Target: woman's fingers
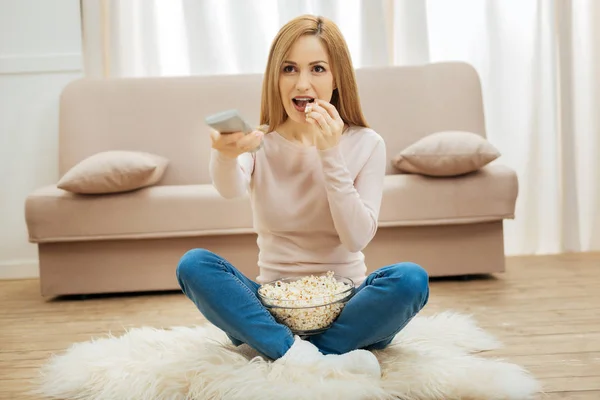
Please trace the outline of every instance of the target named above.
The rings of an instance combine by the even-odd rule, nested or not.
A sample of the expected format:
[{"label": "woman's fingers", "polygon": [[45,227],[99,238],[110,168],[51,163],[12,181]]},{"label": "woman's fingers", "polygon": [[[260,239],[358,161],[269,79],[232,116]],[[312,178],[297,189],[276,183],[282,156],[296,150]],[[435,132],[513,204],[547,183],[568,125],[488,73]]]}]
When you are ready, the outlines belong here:
[{"label": "woman's fingers", "polygon": [[212,130],[210,132],[210,136],[213,148],[228,156],[229,157],[234,158],[247,150],[238,147],[238,143],[240,140],[245,139],[247,135],[242,132],[238,132],[232,133],[222,134],[216,131]]},{"label": "woman's fingers", "polygon": [[236,142],[236,146],[240,149],[244,151],[251,151],[259,146],[264,135],[262,131],[257,130],[245,135]]},{"label": "woman's fingers", "polygon": [[327,122],[328,122],[332,119],[331,118],[325,109],[322,107],[315,101],[312,105],[310,112],[315,112],[323,116],[324,120]]},{"label": "woman's fingers", "polygon": [[234,133],[220,134],[220,139],[223,144],[230,144],[235,143],[244,137],[246,135],[242,132],[236,132]]},{"label": "woman's fingers", "polygon": [[236,143],[240,138],[244,137],[244,132],[239,132],[226,134],[222,134],[214,130],[210,130],[210,137],[212,142],[215,147],[221,147]]},{"label": "woman's fingers", "polygon": [[322,116],[323,119],[319,121],[315,116],[315,118],[326,134],[331,134],[336,124],[336,117],[340,117],[337,111],[334,106],[322,100],[316,100],[312,105],[312,112],[315,112]]},{"label": "woman's fingers", "polygon": [[320,107],[321,107],[326,110],[332,119],[337,120],[341,120],[341,118],[336,108],[332,104],[322,100],[317,100]]},{"label": "woman's fingers", "polygon": [[211,129],[209,132],[209,134],[211,141],[213,145],[214,146],[218,141],[220,135],[219,132],[216,131]]},{"label": "woman's fingers", "polygon": [[319,127],[323,134],[328,135],[330,134],[330,130],[326,118],[321,112],[317,111],[316,112],[314,106],[312,111],[307,115],[307,119],[310,123],[311,118],[313,120],[315,124]]}]

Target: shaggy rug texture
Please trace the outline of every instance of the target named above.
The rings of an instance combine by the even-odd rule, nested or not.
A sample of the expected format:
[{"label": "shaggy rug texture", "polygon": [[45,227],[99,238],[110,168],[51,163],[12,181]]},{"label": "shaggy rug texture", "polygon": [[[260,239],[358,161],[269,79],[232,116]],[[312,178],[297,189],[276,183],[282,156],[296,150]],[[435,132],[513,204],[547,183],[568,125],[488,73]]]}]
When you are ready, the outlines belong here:
[{"label": "shaggy rug texture", "polygon": [[118,337],[110,336],[73,345],[61,354],[53,355],[42,368],[35,394],[51,399],[106,400],[134,399],[138,400],[255,399],[308,399],[312,400],[353,399],[451,400],[455,399],[518,400],[533,399],[541,390],[539,382],[520,366],[502,360],[478,356],[474,353],[499,348],[500,342],[477,326],[470,316],[447,312],[429,317],[417,316],[397,336],[387,349],[375,352],[382,367],[382,380],[312,368],[291,368],[265,360],[248,346],[233,347],[223,332],[211,325],[165,329],[135,328]]}]

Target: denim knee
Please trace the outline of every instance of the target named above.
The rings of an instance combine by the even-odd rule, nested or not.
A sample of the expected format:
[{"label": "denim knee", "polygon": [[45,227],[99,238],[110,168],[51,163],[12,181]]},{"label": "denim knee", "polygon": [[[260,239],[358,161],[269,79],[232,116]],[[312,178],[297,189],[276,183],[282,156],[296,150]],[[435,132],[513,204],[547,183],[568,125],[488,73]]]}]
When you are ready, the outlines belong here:
[{"label": "denim knee", "polygon": [[415,300],[420,299],[423,307],[426,304],[429,296],[429,276],[426,270],[419,265],[411,262],[405,262],[403,263],[395,264],[393,268],[389,271],[389,277],[396,277],[400,279],[400,283],[397,288],[399,294],[405,296],[408,294],[412,296]]},{"label": "denim knee", "polygon": [[186,281],[192,275],[196,274],[202,263],[202,268],[213,265],[218,265],[218,256],[208,250],[201,248],[197,248],[188,251],[181,257],[176,270],[176,276],[181,286],[181,283]]}]

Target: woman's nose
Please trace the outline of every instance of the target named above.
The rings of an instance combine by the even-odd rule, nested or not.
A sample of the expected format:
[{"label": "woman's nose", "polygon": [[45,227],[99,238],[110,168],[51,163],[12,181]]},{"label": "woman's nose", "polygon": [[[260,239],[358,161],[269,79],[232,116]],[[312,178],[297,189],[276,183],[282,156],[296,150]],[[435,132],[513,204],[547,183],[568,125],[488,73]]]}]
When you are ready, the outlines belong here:
[{"label": "woman's nose", "polygon": [[308,74],[304,73],[300,73],[296,82],[296,89],[299,91],[305,91],[309,89],[310,89],[311,83],[310,77]]}]

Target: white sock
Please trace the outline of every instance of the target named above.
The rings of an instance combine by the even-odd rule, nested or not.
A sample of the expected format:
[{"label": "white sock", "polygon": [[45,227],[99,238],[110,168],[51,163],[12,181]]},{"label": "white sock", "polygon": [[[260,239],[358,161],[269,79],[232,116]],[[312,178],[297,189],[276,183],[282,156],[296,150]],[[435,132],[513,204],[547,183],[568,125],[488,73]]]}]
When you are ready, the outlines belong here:
[{"label": "white sock", "polygon": [[319,351],[317,347],[310,342],[302,339],[296,335],[294,344],[292,346],[282,357],[275,361],[276,364],[303,365],[315,365],[318,361],[324,357]]},{"label": "white sock", "polygon": [[372,352],[360,349],[337,355],[326,355],[320,362],[325,368],[334,369],[344,372],[349,372],[355,374],[364,374],[376,379],[381,379],[381,368],[378,360]]},{"label": "white sock", "polygon": [[381,379],[381,368],[378,360],[372,352],[365,350],[355,350],[344,354],[336,355],[325,355],[321,354],[317,347],[310,342],[302,339],[298,336],[295,336],[295,341],[291,348],[279,359],[275,360],[274,364],[283,364],[291,366],[309,366],[321,368],[325,370],[334,370],[356,374],[364,374],[376,379]]}]

